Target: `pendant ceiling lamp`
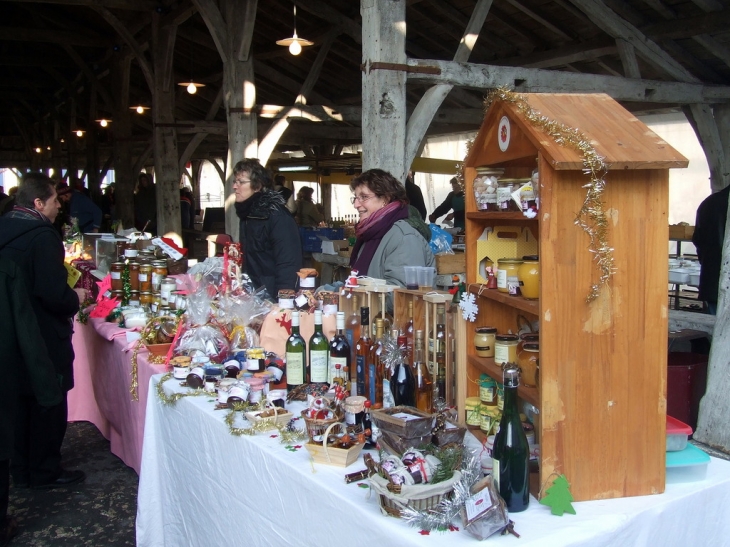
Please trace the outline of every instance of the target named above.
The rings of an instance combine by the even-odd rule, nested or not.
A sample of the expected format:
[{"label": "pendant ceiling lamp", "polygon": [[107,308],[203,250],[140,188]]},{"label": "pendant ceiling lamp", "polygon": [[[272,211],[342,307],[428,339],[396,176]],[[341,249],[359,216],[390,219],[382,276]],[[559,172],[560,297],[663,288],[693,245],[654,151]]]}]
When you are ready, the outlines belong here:
[{"label": "pendant ceiling lamp", "polygon": [[292,37],[276,41],[276,45],[288,46],[290,53],[295,56],[300,54],[303,46],[311,46],[315,43],[297,36],[296,27],[296,3],[293,8],[294,18],[294,29]]},{"label": "pendant ceiling lamp", "polygon": [[199,83],[194,81],[192,75],[193,70],[192,45],[190,51],[190,69],[191,77],[189,82],[181,82],[177,85],[185,87],[188,93],[192,95],[196,93],[198,88],[205,87],[205,84]]}]

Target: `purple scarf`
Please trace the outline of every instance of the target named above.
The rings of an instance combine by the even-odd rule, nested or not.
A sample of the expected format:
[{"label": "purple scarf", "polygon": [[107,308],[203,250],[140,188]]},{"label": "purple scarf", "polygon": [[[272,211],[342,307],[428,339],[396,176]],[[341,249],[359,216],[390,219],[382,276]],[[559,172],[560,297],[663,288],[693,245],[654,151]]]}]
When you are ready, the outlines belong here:
[{"label": "purple scarf", "polygon": [[350,264],[352,269],[357,270],[360,275],[366,275],[373,257],[383,237],[397,221],[408,218],[408,206],[398,202],[392,202],[370,215],[356,226],[356,235],[357,239],[352,251]]}]

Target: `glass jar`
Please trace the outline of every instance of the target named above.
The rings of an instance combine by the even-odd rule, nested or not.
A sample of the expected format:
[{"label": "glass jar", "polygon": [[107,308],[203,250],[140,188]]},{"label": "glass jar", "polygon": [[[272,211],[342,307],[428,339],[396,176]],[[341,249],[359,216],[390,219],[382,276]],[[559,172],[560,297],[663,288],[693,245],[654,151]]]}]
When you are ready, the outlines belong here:
[{"label": "glass jar", "polygon": [[128,305],[134,307],[139,307],[141,304],[140,291],[136,290],[131,290]]},{"label": "glass jar", "polygon": [[496,382],[488,374],[481,374],[479,384],[480,385],[479,396],[480,401],[483,405],[492,406],[497,406],[496,387]]},{"label": "glass jar", "polygon": [[530,178],[517,180],[520,191],[520,196],[521,208],[523,212],[530,210],[537,212],[538,208],[537,204],[536,195],[534,191],[532,182]]},{"label": "glass jar", "polygon": [[517,363],[517,354],[519,339],[518,335],[512,334],[497,334],[495,342],[495,363],[500,366],[506,363]]},{"label": "glass jar", "polygon": [[162,302],[171,305],[170,301],[172,297],[173,293],[177,288],[177,284],[175,279],[166,277],[160,281],[160,293]]},{"label": "glass jar", "polygon": [[522,257],[523,263],[519,266],[517,274],[521,283],[522,296],[527,299],[539,299],[539,259],[538,255],[527,255]]},{"label": "glass jar", "polygon": [[523,262],[521,259],[515,258],[502,258],[498,260],[497,267],[497,291],[505,293],[509,293],[508,282],[508,277],[514,276],[518,276],[518,271]]},{"label": "glass jar", "polygon": [[530,342],[524,344],[517,358],[517,363],[521,370],[521,376],[522,384],[527,387],[538,387],[539,359],[539,343],[534,342]]},{"label": "glass jar", "polygon": [[111,264],[110,269],[111,287],[112,291],[121,291],[123,288],[122,275],[124,268],[124,262],[115,262]]},{"label": "glass jar", "polygon": [[496,409],[496,406],[492,408],[482,406],[480,413],[480,429],[487,435],[491,432],[495,425],[499,420],[499,413]]},{"label": "glass jar", "polygon": [[478,327],[475,329],[474,342],[477,356],[491,358],[489,357],[494,357],[494,350],[495,336],[498,330],[494,327]]},{"label": "glass jar", "polygon": [[120,302],[123,300],[124,296],[124,291],[121,289],[113,289],[110,296],[112,299],[116,299]]},{"label": "glass jar", "polygon": [[499,177],[503,173],[503,169],[497,169],[481,167],[476,167],[477,175],[473,182],[473,189],[477,211],[498,211],[497,198],[497,191],[499,183]]},{"label": "glass jar", "polygon": [[153,295],[150,291],[146,291],[144,292],[140,292],[140,304],[141,306],[149,308],[151,305],[153,301]]},{"label": "glass jar", "polygon": [[481,410],[481,406],[479,397],[467,397],[465,400],[465,415],[466,425],[473,426],[480,427],[481,416],[480,414]]},{"label": "glass jar", "polygon": [[511,296],[521,296],[520,281],[517,275],[507,276],[507,284],[508,294]]},{"label": "glass jar", "polygon": [[500,179],[497,191],[497,204],[499,212],[519,212],[521,209],[514,200],[511,193],[515,190],[515,179]]},{"label": "glass jar", "polygon": [[139,278],[140,264],[136,262],[129,262],[130,282],[130,286],[133,291],[140,291],[139,282]]},{"label": "glass jar", "polygon": [[150,292],[152,289],[152,264],[141,264],[139,270],[138,276],[139,280],[139,290],[142,292]]},{"label": "glass jar", "polygon": [[152,274],[151,278],[153,291],[159,291],[162,279],[166,277],[168,273],[167,268],[167,264],[166,260],[156,260],[152,262]]}]

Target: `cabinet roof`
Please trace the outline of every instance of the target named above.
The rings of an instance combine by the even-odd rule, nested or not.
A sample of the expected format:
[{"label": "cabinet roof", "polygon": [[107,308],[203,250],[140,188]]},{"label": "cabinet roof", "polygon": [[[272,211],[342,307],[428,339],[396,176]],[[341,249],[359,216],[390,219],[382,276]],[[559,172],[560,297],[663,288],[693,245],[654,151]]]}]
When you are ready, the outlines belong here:
[{"label": "cabinet roof", "polygon": [[[612,98],[605,94],[521,94],[530,110],[520,106],[520,101],[495,100],[488,110],[467,162],[468,165],[497,164],[540,152],[555,170],[583,170],[582,153],[570,142],[577,142],[580,136],[561,145],[550,133],[552,127],[574,129],[589,141],[611,169],[662,169],[687,167],[689,161],[668,143]],[[504,152],[499,149],[497,132],[503,115],[510,119],[510,144]],[[542,116],[537,122],[528,120],[525,111]],[[554,127],[553,122],[561,125]]]}]

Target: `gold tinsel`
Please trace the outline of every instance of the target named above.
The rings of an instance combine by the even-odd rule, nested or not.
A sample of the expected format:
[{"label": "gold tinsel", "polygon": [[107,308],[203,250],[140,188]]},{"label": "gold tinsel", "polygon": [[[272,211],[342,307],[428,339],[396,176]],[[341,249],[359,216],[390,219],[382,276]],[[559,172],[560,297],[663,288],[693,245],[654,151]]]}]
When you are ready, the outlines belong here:
[{"label": "gold tinsel", "polygon": [[291,444],[305,439],[309,436],[305,431],[299,430],[293,427],[288,424],[284,425],[268,420],[258,420],[249,427],[245,428],[235,427],[235,419],[237,411],[249,411],[262,410],[265,406],[265,400],[258,404],[252,404],[244,402],[234,402],[224,420],[228,427],[230,434],[236,436],[251,435],[276,429],[280,438],[280,442],[287,444]]},{"label": "gold tinsel", "polygon": [[157,394],[160,399],[164,404],[168,405],[176,403],[180,399],[184,397],[195,396],[199,396],[212,395],[209,393],[202,389],[196,390],[189,390],[183,393],[174,393],[169,396],[165,393],[163,384],[174,376],[171,372],[163,375],[160,379],[156,386]]},{"label": "gold tinsel", "polygon": [[[131,360],[131,381],[129,390],[132,396],[132,401],[139,401],[138,392],[138,352],[143,343],[148,344],[155,344],[158,331],[162,322],[166,320],[178,321],[177,328],[179,329],[182,323],[182,318],[177,318],[170,316],[160,316],[151,318],[140,332],[140,338],[135,346]],[[148,358],[149,362],[156,364],[166,364],[166,357],[158,357],[150,354]]]},{"label": "gold tinsel", "polygon": [[588,139],[579,130],[553,120],[543,115],[530,106],[524,96],[505,89],[495,89],[490,92],[485,100],[485,112],[496,99],[514,104],[522,116],[534,126],[540,129],[553,139],[560,146],[572,148],[581,154],[584,166],[584,172],[590,179],[585,185],[586,196],[574,222],[586,232],[590,239],[589,250],[593,254],[600,273],[599,282],[592,285],[585,301],[589,303],[598,297],[602,286],[606,285],[614,271],[613,249],[608,245],[608,221],[606,217],[602,197],[605,187],[605,175],[608,170],[603,158],[597,152]]}]

